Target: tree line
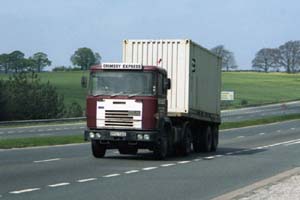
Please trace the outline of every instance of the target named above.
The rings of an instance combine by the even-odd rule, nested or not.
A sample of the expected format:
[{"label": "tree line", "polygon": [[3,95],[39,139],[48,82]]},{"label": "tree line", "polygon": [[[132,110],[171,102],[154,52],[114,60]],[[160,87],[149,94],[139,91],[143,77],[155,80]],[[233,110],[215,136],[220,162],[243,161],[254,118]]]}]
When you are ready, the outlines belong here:
[{"label": "tree line", "polygon": [[[26,58],[24,53],[18,50],[12,51],[14,52],[0,54],[0,72],[8,73],[31,72],[41,72],[46,67],[51,65],[52,61],[49,59],[47,54],[43,52],[38,52],[27,58]],[[85,47],[79,48],[71,55],[70,60],[74,66],[79,66],[80,70],[88,70],[91,66],[95,64],[99,64],[101,60],[101,57],[99,53],[93,52],[90,48]],[[63,66],[54,68],[54,71],[63,71],[68,69]],[[79,68],[74,68],[76,70]]]},{"label": "tree line", "polygon": [[47,54],[46,54],[42,52],[38,52],[34,54],[30,57],[29,58],[25,58],[25,54],[22,52],[18,50],[17,50],[7,54],[6,53],[2,54],[0,54],[0,71],[4,71],[6,73],[13,72],[15,73],[28,71],[41,72],[44,67],[51,65],[51,61],[48,58]]},{"label": "tree line", "polygon": [[288,73],[296,73],[300,71],[300,41],[289,41],[285,43],[276,48],[263,48],[259,50],[256,54],[254,59],[252,61],[252,67],[254,70],[266,72],[273,71],[281,71],[281,69],[285,70]]}]

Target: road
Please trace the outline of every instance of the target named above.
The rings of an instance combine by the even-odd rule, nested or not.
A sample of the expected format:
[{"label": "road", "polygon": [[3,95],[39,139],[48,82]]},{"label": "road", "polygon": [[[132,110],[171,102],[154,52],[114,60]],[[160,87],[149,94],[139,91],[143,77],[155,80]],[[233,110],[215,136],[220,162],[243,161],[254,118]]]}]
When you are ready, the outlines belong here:
[{"label": "road", "polygon": [[180,157],[170,158],[164,161],[157,161],[153,160],[150,153],[146,151],[141,152],[138,156],[121,156],[113,150],[108,152],[108,156],[103,159],[96,159],[91,156],[89,144],[73,145],[50,147],[8,150],[0,150],[0,199],[74,199],[140,199],[210,199],[245,186],[287,170],[300,166],[300,119],[288,122],[222,131],[220,135],[220,147],[216,153],[210,154],[193,154],[188,157]]},{"label": "road", "polygon": [[[292,102],[284,104],[277,104],[265,106],[246,108],[232,110],[222,111],[221,116],[223,122],[229,122],[256,119],[273,116],[284,115],[291,114],[300,113],[300,101]],[[13,128],[15,127],[7,128],[0,128],[0,137],[4,139],[14,138],[33,137],[53,136],[66,135],[82,134],[85,127],[85,123],[77,123],[73,124],[49,125],[36,126]]]},{"label": "road", "polygon": [[228,110],[222,111],[221,115],[222,119],[222,122],[232,122],[250,120],[263,118],[268,117],[283,115],[295,114],[299,114],[300,112],[300,101],[294,101],[296,102],[283,103],[279,104],[275,104],[263,106],[244,108],[240,109]]}]

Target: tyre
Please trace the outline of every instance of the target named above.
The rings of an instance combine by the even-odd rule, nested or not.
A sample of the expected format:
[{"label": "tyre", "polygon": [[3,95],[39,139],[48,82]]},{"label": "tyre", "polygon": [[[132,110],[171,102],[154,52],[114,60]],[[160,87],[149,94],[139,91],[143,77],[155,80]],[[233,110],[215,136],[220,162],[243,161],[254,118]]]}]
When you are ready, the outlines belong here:
[{"label": "tyre", "polygon": [[205,126],[205,127],[203,131],[200,136],[200,148],[201,152],[209,152],[211,151],[212,143],[212,131],[210,126]]},{"label": "tyre", "polygon": [[183,130],[182,128],[183,134],[183,138],[181,142],[179,147],[180,149],[181,154],[184,156],[186,156],[190,154],[192,149],[191,147],[192,145],[192,135],[191,128],[189,124],[190,123],[185,123],[183,126]]},{"label": "tyre", "polygon": [[193,139],[192,144],[193,142],[193,148],[194,152],[198,153],[201,152],[201,138],[200,136],[202,135],[203,131],[206,131],[202,128],[204,127],[199,127],[196,129],[195,130],[193,134]]},{"label": "tyre", "polygon": [[161,130],[161,138],[156,142],[153,153],[154,153],[154,157],[159,160],[162,160],[166,158],[168,153],[168,141],[166,129],[164,128],[165,129]]},{"label": "tyre", "polygon": [[134,146],[123,146],[125,147],[121,147],[118,149],[120,154],[123,154],[136,155],[138,151],[138,148]]},{"label": "tyre", "polygon": [[213,126],[212,129],[212,140],[211,151],[214,152],[216,151],[218,146],[219,140],[219,127],[217,126]]},{"label": "tyre", "polygon": [[101,143],[97,140],[92,140],[91,143],[92,152],[94,157],[99,158],[105,157],[104,156],[106,152],[106,146],[102,144],[99,144]]}]

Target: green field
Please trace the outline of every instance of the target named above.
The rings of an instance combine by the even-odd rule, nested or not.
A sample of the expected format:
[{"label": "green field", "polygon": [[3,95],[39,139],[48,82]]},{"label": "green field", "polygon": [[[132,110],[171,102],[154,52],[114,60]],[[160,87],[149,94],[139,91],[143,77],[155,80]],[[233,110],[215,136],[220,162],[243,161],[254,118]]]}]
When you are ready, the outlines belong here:
[{"label": "green field", "polygon": [[[229,106],[236,107],[257,105],[273,103],[289,101],[296,100],[300,100],[300,74],[271,73],[265,73],[243,72],[225,72],[222,76],[222,81],[223,83],[222,90],[233,90],[235,93],[235,101],[229,104]],[[244,105],[241,104],[244,99]]]},{"label": "green field", "polygon": [[[222,90],[233,90],[235,93],[235,101],[229,103],[225,102],[221,103],[223,108],[248,106],[272,103],[282,102],[296,100],[300,100],[300,74],[270,73],[239,72],[224,72],[222,76],[222,81],[223,83]],[[81,87],[80,81],[82,76],[88,74],[88,72],[45,72],[39,74],[41,80],[45,82],[49,80],[57,89],[59,93],[63,94],[67,105],[71,104],[74,101],[79,103],[84,109],[85,105],[85,97],[87,93],[87,90]],[[7,78],[7,75],[0,74],[0,78]]]}]

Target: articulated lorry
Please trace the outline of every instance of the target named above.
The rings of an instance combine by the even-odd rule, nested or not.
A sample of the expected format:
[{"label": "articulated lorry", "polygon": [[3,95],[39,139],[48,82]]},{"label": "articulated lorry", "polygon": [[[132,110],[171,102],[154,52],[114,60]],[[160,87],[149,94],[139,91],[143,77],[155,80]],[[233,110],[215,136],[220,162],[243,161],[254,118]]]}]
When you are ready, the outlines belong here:
[{"label": "articulated lorry", "polygon": [[87,97],[87,129],[84,136],[91,141],[92,154],[97,158],[104,157],[107,149],[118,149],[121,154],[136,154],[139,149],[150,149],[157,159],[163,159],[169,155],[175,154],[188,155],[192,150],[196,152],[205,152],[216,151],[218,144],[220,117],[221,59],[206,49],[190,40],[123,40],[123,63],[104,63],[90,68],[89,93]]}]

